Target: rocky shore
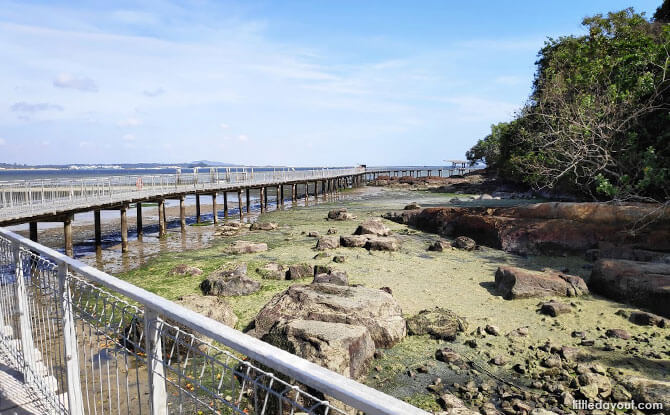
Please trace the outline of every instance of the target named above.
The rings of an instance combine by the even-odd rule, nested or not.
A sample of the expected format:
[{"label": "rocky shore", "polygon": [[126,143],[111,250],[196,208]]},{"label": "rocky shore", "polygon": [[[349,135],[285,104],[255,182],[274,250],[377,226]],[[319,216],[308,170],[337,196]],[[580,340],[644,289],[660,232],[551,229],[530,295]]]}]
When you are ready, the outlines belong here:
[{"label": "rocky shore", "polygon": [[[637,225],[651,217],[643,206],[627,207],[561,203],[530,204],[524,199],[488,199],[475,195],[420,191],[388,186],[364,190],[351,200],[261,215],[254,227],[227,222],[214,228],[216,237],[213,247],[161,256],[120,277],[187,305],[199,298],[215,298],[221,312],[210,316],[337,372],[359,380],[436,414],[545,414],[604,413],[573,409],[575,400],[619,402],[670,402],[670,325],[667,319],[668,272],[668,213],[657,214],[654,225],[640,231]],[[663,413],[633,410],[627,413]]]}]

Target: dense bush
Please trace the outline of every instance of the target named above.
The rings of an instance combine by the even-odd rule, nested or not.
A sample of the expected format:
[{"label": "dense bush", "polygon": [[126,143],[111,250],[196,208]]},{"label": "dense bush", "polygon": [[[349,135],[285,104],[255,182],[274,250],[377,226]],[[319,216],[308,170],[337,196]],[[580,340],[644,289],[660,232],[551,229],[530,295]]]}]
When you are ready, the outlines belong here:
[{"label": "dense bush", "polygon": [[668,200],[670,191],[670,27],[663,16],[668,7],[664,3],[651,22],[631,9],[585,18],[583,22],[589,33],[582,36],[568,36],[548,40],[538,55],[537,70],[530,99],[513,121],[492,126],[491,134],[478,142],[466,155],[471,162],[483,160],[506,178],[523,182],[536,188],[581,194],[596,199],[643,199]]}]

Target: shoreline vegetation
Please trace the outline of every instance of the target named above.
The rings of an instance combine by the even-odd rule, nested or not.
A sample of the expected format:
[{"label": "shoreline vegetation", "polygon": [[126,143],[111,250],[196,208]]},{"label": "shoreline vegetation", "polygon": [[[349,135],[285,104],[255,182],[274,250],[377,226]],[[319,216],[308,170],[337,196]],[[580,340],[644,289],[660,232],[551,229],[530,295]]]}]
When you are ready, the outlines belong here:
[{"label": "shoreline vegetation", "polygon": [[585,18],[582,23],[588,34],[580,36],[562,36],[556,39],[548,39],[538,54],[537,69],[528,101],[511,121],[492,125],[490,134],[477,142],[466,154],[471,163],[484,161],[490,169],[510,182],[553,194],[568,195],[584,200],[610,200],[666,203],[670,197],[670,61],[670,6],[666,0],[650,20],[631,8]]}]

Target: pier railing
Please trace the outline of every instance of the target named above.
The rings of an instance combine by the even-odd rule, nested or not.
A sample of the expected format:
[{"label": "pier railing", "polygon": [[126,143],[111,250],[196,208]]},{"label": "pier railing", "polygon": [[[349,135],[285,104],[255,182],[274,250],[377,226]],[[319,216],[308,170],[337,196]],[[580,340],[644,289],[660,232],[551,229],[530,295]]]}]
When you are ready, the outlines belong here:
[{"label": "pier railing", "polygon": [[44,413],[83,414],[268,414],[353,414],[359,411],[369,415],[382,414],[411,415],[428,413],[261,341],[13,233],[0,228],[0,352],[8,356],[15,369],[23,373],[25,381],[40,398]]},{"label": "pier railing", "polygon": [[310,181],[361,174],[366,170],[362,168],[322,169],[299,170],[284,169],[257,171],[252,168],[232,169],[208,168],[196,170],[192,173],[184,173],[149,175],[123,175],[107,177],[44,179],[9,181],[0,181],[0,219],[6,219],[19,215],[35,215],[65,208],[70,209],[83,208],[98,204],[110,204],[139,199],[156,198],[173,194],[192,192],[222,191],[230,189],[295,182]]}]

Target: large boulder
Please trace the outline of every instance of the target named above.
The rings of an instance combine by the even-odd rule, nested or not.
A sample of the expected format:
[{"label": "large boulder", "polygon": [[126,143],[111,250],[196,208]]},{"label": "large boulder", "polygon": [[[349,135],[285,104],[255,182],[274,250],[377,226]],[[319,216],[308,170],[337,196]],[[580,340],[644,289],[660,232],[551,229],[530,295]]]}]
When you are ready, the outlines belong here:
[{"label": "large boulder", "polygon": [[368,240],[367,236],[358,235],[354,235],[346,236],[344,235],[340,237],[340,245],[344,247],[364,247]]},{"label": "large boulder", "polygon": [[259,282],[252,279],[247,276],[247,268],[246,264],[242,264],[232,269],[228,269],[224,268],[216,271],[201,282],[200,289],[204,295],[221,296],[232,296],[249,295],[259,290],[261,286]]},{"label": "large boulder", "polygon": [[406,330],[405,323],[400,306],[391,295],[381,290],[368,288],[361,286],[341,286],[330,284],[317,284],[306,285],[293,285],[283,292],[276,295],[265,305],[255,318],[255,335],[259,337],[266,335],[277,322],[301,319],[356,325],[367,327],[376,347],[388,348],[400,341],[405,336]]},{"label": "large boulder", "polygon": [[633,400],[637,402],[657,403],[661,403],[665,409],[670,408],[670,381],[653,380],[639,377],[630,376],[623,379],[621,383],[625,386],[626,389],[631,392]]},{"label": "large boulder", "polygon": [[391,237],[382,237],[376,236],[368,238],[368,239],[364,247],[368,250],[373,251],[397,251],[399,248],[398,239]]},{"label": "large boulder", "polygon": [[641,262],[625,260],[603,259],[597,261],[594,265],[589,283],[589,287],[595,292],[615,300],[630,303],[638,306],[647,308],[665,317],[670,317],[670,268],[670,264]]},{"label": "large boulder", "polygon": [[266,243],[262,243],[246,241],[236,241],[228,247],[228,251],[232,253],[237,254],[255,253],[267,251],[268,247]]},{"label": "large boulder", "polygon": [[454,341],[458,333],[464,332],[467,328],[466,320],[449,310],[439,307],[433,309],[426,309],[421,311],[416,315],[407,320],[407,326],[408,334],[413,335],[423,335],[428,334],[435,338],[445,340]]},{"label": "large boulder", "polygon": [[451,244],[448,242],[440,240],[438,240],[429,245],[428,250],[428,251],[441,252],[445,250],[451,249]]},{"label": "large boulder", "polygon": [[286,276],[286,271],[283,265],[276,263],[272,262],[267,264],[262,267],[257,268],[256,271],[263,279],[280,280],[284,280]]},{"label": "large boulder", "polygon": [[[193,349],[199,349],[204,353],[208,353],[213,339],[196,332],[191,328],[171,319],[166,319],[166,325],[161,332],[161,337],[164,353],[164,358],[175,358],[172,356],[193,354]],[[231,327],[237,324],[238,318],[234,313],[232,308],[223,298],[212,296],[204,296],[196,294],[191,294],[178,298],[175,302],[184,307]],[[131,351],[138,351],[137,346],[144,348],[144,319],[136,316],[131,321],[123,330],[123,336],[118,339],[119,344]],[[194,339],[184,342],[185,335],[192,334]]]},{"label": "large boulder", "polygon": [[562,314],[571,313],[572,307],[568,304],[559,301],[551,300],[552,301],[545,302],[540,305],[540,313],[555,317]]},{"label": "large boulder", "polygon": [[571,297],[589,293],[587,286],[581,277],[577,276],[560,273],[552,270],[546,270],[542,272],[532,271],[516,267],[508,266],[500,266],[495,274],[495,285],[496,291],[506,299],[554,296],[566,296]]},{"label": "large boulder", "polygon": [[313,266],[306,264],[293,264],[295,265],[290,265],[288,270],[286,274],[286,280],[296,280],[305,278],[313,276],[314,272]]},{"label": "large boulder", "polygon": [[314,276],[313,283],[326,283],[344,286],[348,286],[348,276],[345,271],[331,270],[326,273],[321,273]]},{"label": "large boulder", "polygon": [[655,314],[642,311],[633,311],[626,315],[629,321],[637,325],[650,326],[656,326],[660,328],[670,328],[670,319],[664,318]]},{"label": "large boulder", "polygon": [[354,216],[350,213],[348,213],[346,208],[337,208],[339,209],[334,209],[329,211],[327,217],[330,221],[331,220],[341,221],[354,219]]},{"label": "large boulder", "polygon": [[204,296],[196,294],[190,294],[178,298],[175,302],[191,310],[231,327],[235,327],[238,321],[238,317],[235,314],[232,308],[223,298],[214,296]]},{"label": "large boulder", "polygon": [[274,230],[278,228],[278,224],[269,222],[264,223],[260,222],[256,222],[251,225],[250,230],[262,230],[267,231]]},{"label": "large boulder", "polygon": [[355,231],[353,235],[368,235],[366,234],[381,236],[389,236],[391,233],[390,229],[384,225],[380,219],[369,219],[359,225]]},{"label": "large boulder", "polygon": [[358,379],[365,375],[374,356],[375,344],[365,326],[340,323],[298,319],[287,322],[279,322],[270,328],[268,332],[262,336],[262,340],[335,372],[354,379]]},{"label": "large boulder", "polygon": [[451,246],[455,248],[463,250],[470,251],[474,250],[477,246],[476,242],[473,239],[466,236],[459,236],[452,242]]},{"label": "large boulder", "polygon": [[336,236],[323,236],[318,239],[316,247],[317,250],[322,250],[339,248],[340,244],[340,238]]},{"label": "large boulder", "polygon": [[[583,255],[587,250],[596,249],[605,241],[612,245],[626,247],[624,251],[645,250],[663,253],[670,253],[670,208],[660,209],[656,204],[613,205],[600,203],[571,203],[551,202],[511,208],[453,207],[427,208],[415,211],[404,211],[385,214],[384,218],[414,226],[422,230],[449,236],[468,236],[479,244],[518,254],[542,254],[555,255],[568,254]],[[641,232],[629,232],[630,226],[644,218],[654,222]]]}]

